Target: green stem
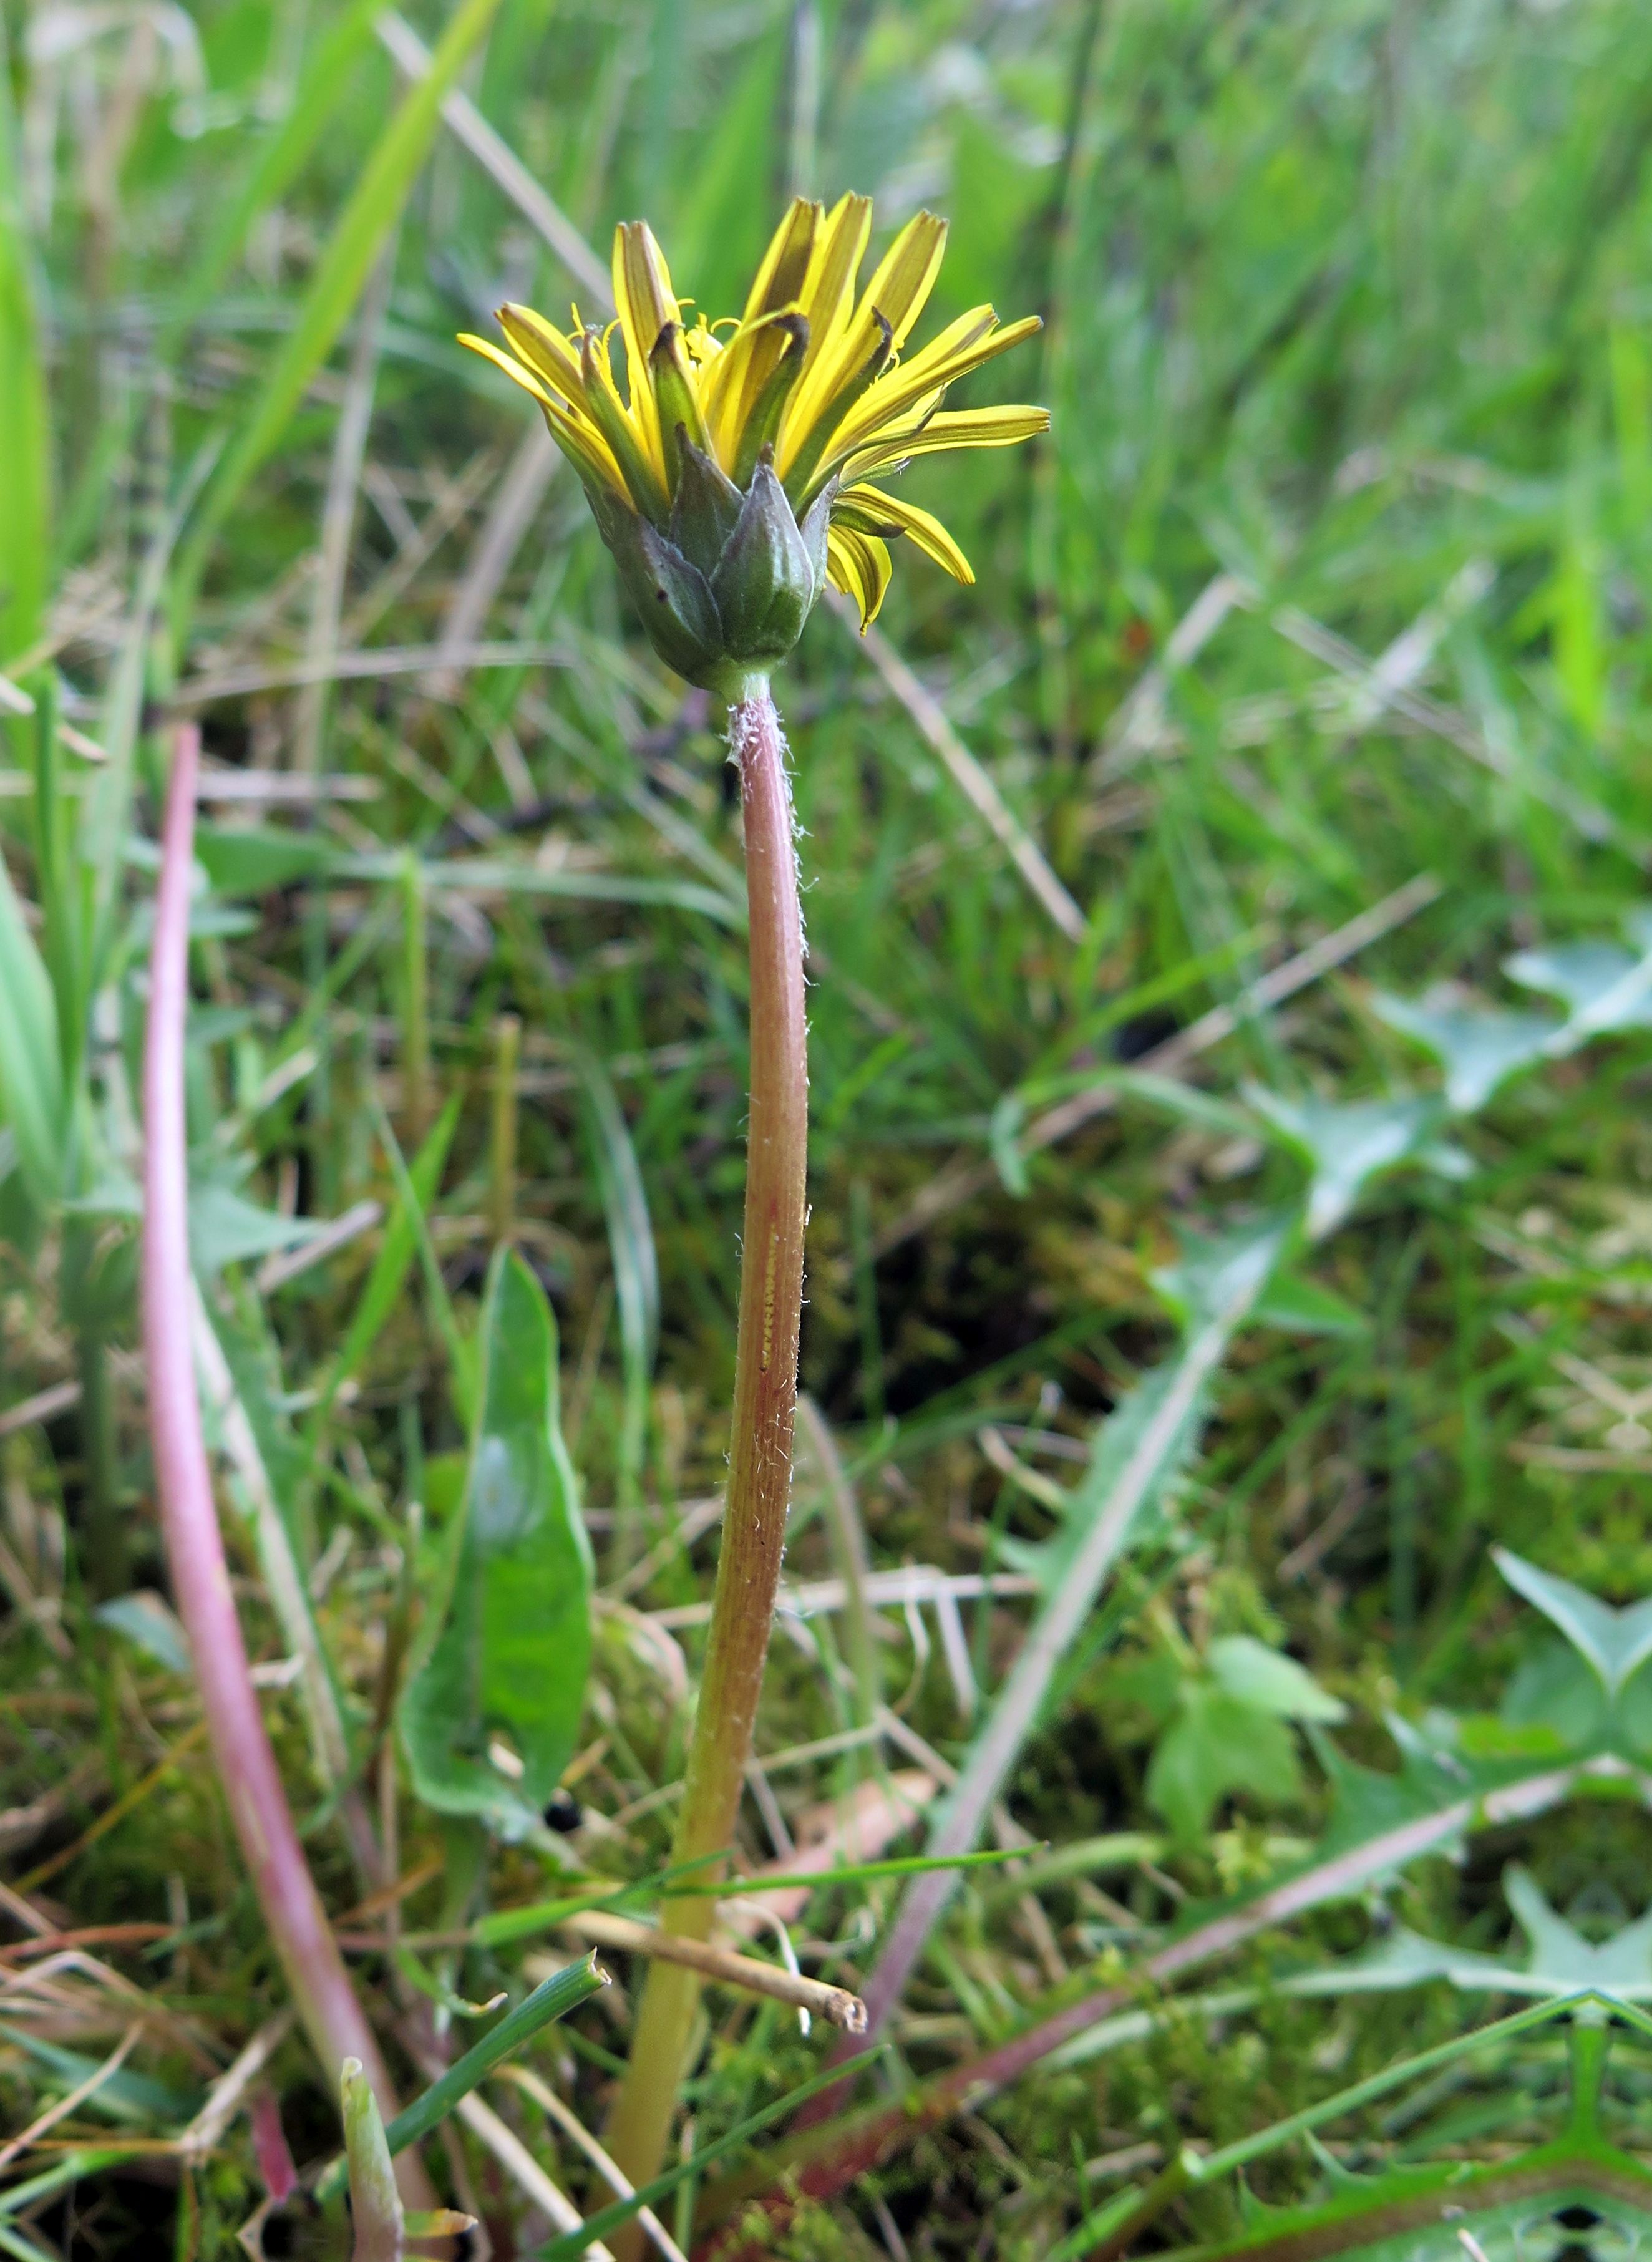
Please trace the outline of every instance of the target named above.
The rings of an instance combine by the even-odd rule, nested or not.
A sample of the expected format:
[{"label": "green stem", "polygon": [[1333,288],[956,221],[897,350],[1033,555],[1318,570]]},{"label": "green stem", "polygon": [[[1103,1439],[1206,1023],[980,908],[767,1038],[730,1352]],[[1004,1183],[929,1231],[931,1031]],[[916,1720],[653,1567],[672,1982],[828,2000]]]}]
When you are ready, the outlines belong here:
[{"label": "green stem", "polygon": [[[803,1271],[807,1148],[806,1026],[797,857],[784,739],[766,680],[753,679],[730,705],[729,744],[741,784],[750,923],[750,1104],[736,1371],[726,1504],[706,1656],[672,1860],[680,1864],[722,1851],[732,1841],[750,1749],[783,1553],[791,1466]],[[658,1960],[650,1964],[624,2082],[609,2128],[609,2149],[633,2186],[647,2183],[660,2169],[699,1996],[698,1975]],[[711,1898],[668,1902],[661,1920],[676,1935],[705,1940],[715,1912]],[[633,2251],[633,2226],[615,2243],[619,2262]]]}]

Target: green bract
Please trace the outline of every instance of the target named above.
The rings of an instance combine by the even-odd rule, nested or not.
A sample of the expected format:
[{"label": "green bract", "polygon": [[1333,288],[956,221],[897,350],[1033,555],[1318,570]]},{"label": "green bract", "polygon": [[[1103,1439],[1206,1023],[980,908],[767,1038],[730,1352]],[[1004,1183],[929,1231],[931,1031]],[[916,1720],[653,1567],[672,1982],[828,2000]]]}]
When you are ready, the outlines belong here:
[{"label": "green bract", "polygon": [[744,493],[715,462],[679,432],[680,473],[666,534],[607,490],[587,485],[596,522],[655,649],[667,664],[691,681],[715,688],[732,676],[771,667],[790,653],[826,582],[827,527],[837,481],[822,490],[799,523],[774,469],[772,446],[764,446]]}]

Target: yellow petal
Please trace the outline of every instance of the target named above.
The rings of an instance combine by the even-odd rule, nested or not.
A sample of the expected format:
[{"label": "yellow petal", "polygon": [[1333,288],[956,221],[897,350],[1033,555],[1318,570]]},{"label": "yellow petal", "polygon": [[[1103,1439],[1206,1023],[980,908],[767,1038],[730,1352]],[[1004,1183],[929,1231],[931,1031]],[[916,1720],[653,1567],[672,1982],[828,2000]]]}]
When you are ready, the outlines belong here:
[{"label": "yellow petal", "polygon": [[457,342],[491,362],[507,376],[546,407],[555,405],[537,375],[491,342],[473,334],[458,334]]},{"label": "yellow petal", "polygon": [[541,314],[526,306],[510,303],[498,309],[498,318],[520,357],[563,398],[577,403],[583,395],[577,344],[568,340]]},{"label": "yellow petal", "polygon": [[915,436],[932,421],[944,399],[945,391],[943,387],[932,387],[888,423],[881,423],[876,435],[862,445],[868,447]]},{"label": "yellow petal", "polygon": [[825,213],[820,203],[799,198],[794,198],[769,244],[751,289],[742,320],[748,322],[765,313],[780,311],[800,302],[807,278],[812,255]]},{"label": "yellow petal", "polygon": [[[644,450],[636,418],[627,414],[614,381],[610,358],[609,333],[591,327],[582,340],[581,371],[584,404],[622,472],[624,485],[637,509],[663,529],[670,514],[670,497],[662,467]],[[651,410],[653,402],[646,368],[639,375]]]},{"label": "yellow petal", "polygon": [[919,213],[895,238],[862,296],[860,313],[868,316],[875,307],[891,325],[893,347],[898,351],[928,299],[943,256],[948,232],[947,220],[926,211]]},{"label": "yellow petal", "polygon": [[718,457],[725,470],[732,469],[747,414],[794,340],[794,310],[783,309],[743,323],[720,355],[700,375],[702,411]]},{"label": "yellow petal", "polygon": [[859,609],[862,634],[878,614],[892,571],[888,551],[883,541],[834,524],[827,529],[827,570],[833,585],[854,599]]},{"label": "yellow petal", "polygon": [[648,360],[661,328],[682,318],[663,255],[646,222],[621,223],[616,229],[612,258],[613,290],[626,349],[629,407],[646,458],[664,481],[665,462]]},{"label": "yellow petal", "polygon": [[992,333],[998,328],[998,317],[992,305],[983,303],[961,314],[915,353],[905,366],[907,374],[945,360]]},{"label": "yellow petal", "polygon": [[812,328],[804,378],[836,344],[849,321],[858,270],[869,235],[872,205],[871,198],[847,194],[836,205],[818,231],[800,301],[800,309]]},{"label": "yellow petal", "polygon": [[870,476],[890,465],[917,456],[956,449],[992,448],[1010,446],[1049,429],[1050,410],[1041,407],[1017,405],[928,414],[927,418],[876,436],[850,457],[847,470],[855,479]]},{"label": "yellow petal", "polygon": [[1040,317],[1029,316],[1004,328],[990,330],[961,348],[941,355],[929,347],[876,383],[843,421],[819,468],[823,472],[871,438],[923,393],[947,385],[1037,332],[1042,327]]},{"label": "yellow petal", "polygon": [[[838,462],[844,452],[838,435],[828,430],[824,436],[831,446],[823,448],[817,425],[829,409],[831,394],[819,378],[798,388],[783,430],[777,457],[783,477],[789,477],[797,460],[807,446],[816,460],[809,482],[811,492],[817,491],[826,475],[824,457]],[[932,366],[991,333],[997,320],[991,306],[980,306],[956,320],[914,357],[905,371],[887,370],[855,404],[855,429],[859,431],[858,417],[889,398],[884,388],[898,382],[913,370]],[[880,408],[877,421],[902,413],[891,405],[886,411]],[[843,412],[843,424],[848,428],[851,415]],[[915,412],[914,400],[905,404]]]},{"label": "yellow petal", "polygon": [[858,376],[862,377],[885,335],[891,352],[898,353],[930,294],[944,251],[948,224],[935,214],[920,212],[899,232],[876,270],[836,345],[810,365],[789,412],[778,458],[783,476],[822,419],[832,415],[833,405]]},{"label": "yellow petal", "polygon": [[549,429],[583,477],[595,479],[628,502],[630,497],[617,460],[599,432],[582,419],[574,416],[547,392],[534,373],[486,339],[462,333],[458,342],[491,362],[539,402]]},{"label": "yellow petal", "polygon": [[971,586],[976,579],[969,561],[945,526],[933,515],[905,501],[868,486],[854,486],[842,490],[832,508],[833,522],[841,522],[854,531],[882,538],[904,534],[920,549],[962,584]]}]

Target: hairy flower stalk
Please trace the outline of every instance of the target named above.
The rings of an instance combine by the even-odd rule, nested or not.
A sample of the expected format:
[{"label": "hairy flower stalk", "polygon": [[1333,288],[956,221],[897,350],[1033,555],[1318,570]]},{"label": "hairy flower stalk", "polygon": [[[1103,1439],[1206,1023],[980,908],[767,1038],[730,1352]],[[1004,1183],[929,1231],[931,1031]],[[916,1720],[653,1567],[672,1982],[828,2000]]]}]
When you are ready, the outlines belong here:
[{"label": "hairy flower stalk", "polygon": [[[658,655],[680,674],[725,698],[741,789],[750,912],[751,1072],[747,1176],[729,1479],[711,1630],[673,1859],[683,1863],[721,1853],[732,1841],[768,1642],[790,1491],[805,1212],[807,1086],[802,943],[790,782],[768,674],[790,653],[827,580],[855,600],[863,629],[877,615],[891,578],[890,541],[902,536],[963,583],[974,581],[970,563],[940,520],[878,486],[924,454],[1012,444],[1047,428],[1047,411],[1026,406],[944,412],[948,386],[1039,328],[1035,317],[1002,328],[990,305],[969,310],[920,349],[905,350],[941,268],[946,223],[921,212],[900,231],[862,290],[856,287],[871,228],[871,200],[850,194],[832,208],[796,198],[773,237],[739,318],[688,321],[653,233],[640,222],[617,230],[612,263],[617,323],[559,330],[530,307],[507,305],[498,314],[510,349],[465,338],[532,396],[584,486],[595,521]],[[697,2003],[696,1975],[661,1961],[652,1963],[608,2142],[633,2184],[648,2181],[660,2164]],[[681,1935],[707,1937],[715,1905],[710,1898],[668,1902],[664,1923]],[[615,2241],[622,2262],[640,2250],[634,2227]],[[610,359],[614,331],[624,340],[624,392]]]},{"label": "hairy flower stalk", "polygon": [[[806,1031],[802,940],[791,801],[783,734],[767,681],[757,678],[730,709],[729,744],[740,779],[750,918],[750,1101],[735,1386],[726,1501],[709,1639],[673,1861],[688,1863],[722,1851],[732,1840],[759,1698],[783,1555],[791,1462],[804,1260],[807,1140]],[[609,2129],[609,2148],[633,2182],[647,2180],[661,2158],[698,1996],[698,1975],[658,1960],[651,1963],[632,2041],[627,2078]],[[668,1931],[703,1941],[709,1936],[715,1906],[711,1898],[667,1901],[662,1920]]]},{"label": "hairy flower stalk", "polygon": [[[304,1856],[257,1700],[231,1589],[207,1461],[192,1355],[191,1316],[196,1292],[189,1257],[184,1074],[188,933],[198,732],[189,725],[177,731],[162,836],[144,1067],[144,1214],[141,1303],[151,1435],[162,1522],[175,1596],[190,1646],[218,1773],[263,1915],[307,2030],[331,2084],[346,2057],[361,2061],[386,2118],[398,2109],[383,2058],[352,1987]],[[414,2207],[429,2208],[434,2196],[415,2156],[397,2164],[403,2196]]]}]

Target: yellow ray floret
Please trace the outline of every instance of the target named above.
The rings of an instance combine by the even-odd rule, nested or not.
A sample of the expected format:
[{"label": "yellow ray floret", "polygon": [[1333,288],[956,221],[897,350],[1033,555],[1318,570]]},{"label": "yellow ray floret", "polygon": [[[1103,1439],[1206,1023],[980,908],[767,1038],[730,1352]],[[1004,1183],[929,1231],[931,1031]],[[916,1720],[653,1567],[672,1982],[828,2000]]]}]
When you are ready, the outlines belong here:
[{"label": "yellow ray floret", "polygon": [[[1002,327],[990,305],[970,309],[916,351],[905,349],[935,285],[946,242],[946,222],[922,211],[900,228],[863,287],[859,279],[873,224],[870,198],[848,194],[831,208],[796,198],[770,241],[738,320],[715,323],[702,312],[689,328],[663,254],[646,223],[625,223],[616,230],[611,270],[617,320],[608,330],[578,322],[564,333],[530,307],[510,305],[499,311],[509,351],[468,335],[462,342],[494,362],[537,401],[551,430],[591,492],[598,514],[618,507],[667,535],[690,457],[699,500],[719,474],[743,495],[761,463],[771,465],[800,527],[815,504],[828,514],[825,564],[831,580],[856,601],[863,627],[875,617],[890,580],[889,540],[903,536],[962,582],[974,580],[967,559],[939,519],[865,482],[897,475],[912,458],[949,450],[1009,446],[1048,429],[1047,411],[1028,406],[945,411],[947,388],[1039,328],[1036,316]],[[617,331],[623,369],[610,345]]]},{"label": "yellow ray floret", "polygon": [[833,522],[884,540],[905,533],[918,548],[963,585],[973,585],[976,576],[966,557],[941,522],[930,513],[875,487],[857,484],[840,490],[833,508]]},{"label": "yellow ray floret", "polygon": [[891,576],[891,563],[886,543],[877,537],[865,535],[836,520],[829,529],[827,542],[828,572],[833,586],[854,599],[858,608],[862,631],[876,619]]}]

